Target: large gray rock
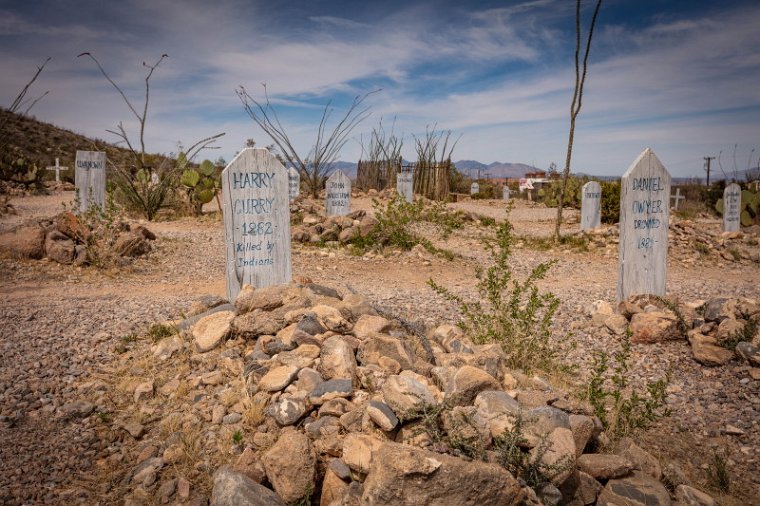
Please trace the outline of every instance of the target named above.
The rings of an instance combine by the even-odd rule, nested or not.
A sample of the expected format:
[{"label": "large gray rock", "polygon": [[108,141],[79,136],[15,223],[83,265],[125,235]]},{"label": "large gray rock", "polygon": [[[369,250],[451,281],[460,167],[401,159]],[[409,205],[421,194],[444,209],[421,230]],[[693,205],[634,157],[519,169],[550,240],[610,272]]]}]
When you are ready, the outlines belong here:
[{"label": "large gray rock", "polygon": [[437,404],[433,394],[427,386],[413,378],[406,376],[394,375],[387,378],[382,388],[382,392],[386,403],[390,406],[398,417],[402,419],[410,414],[425,408],[433,406]]},{"label": "large gray rock", "polygon": [[612,454],[584,454],[577,458],[577,466],[579,470],[588,474],[598,480],[607,480],[613,478],[619,478],[626,475],[632,470],[633,466],[628,460],[621,456]]},{"label": "large gray rock", "polygon": [[716,501],[711,496],[699,490],[687,485],[678,485],[675,491],[676,499],[679,506],[716,506]]},{"label": "large gray rock", "polygon": [[737,355],[748,362],[751,365],[755,367],[760,367],[760,347],[756,346],[749,342],[741,342],[737,344],[735,351]]},{"label": "large gray rock", "polygon": [[618,479],[610,479],[598,497],[597,504],[614,504],[620,506],[671,506],[671,501],[669,493],[662,484],[645,473],[634,471],[630,476]]},{"label": "large gray rock", "polygon": [[206,316],[195,323],[192,328],[192,334],[194,338],[196,347],[200,353],[208,352],[218,346],[228,335],[231,327],[231,323],[236,315],[231,311],[221,311]]},{"label": "large gray rock", "polygon": [[500,466],[477,461],[469,461],[396,443],[384,443],[376,452],[374,460],[383,465],[373,465],[364,483],[362,505],[386,505],[409,506],[426,505],[437,506],[452,505],[503,506],[518,505],[523,498],[523,493],[516,479]]},{"label": "large gray rock", "polygon": [[75,253],[75,244],[69,237],[57,230],[51,230],[47,235],[45,241],[45,246],[46,256],[52,260],[62,264],[69,264],[73,261]]},{"label": "large gray rock", "polygon": [[212,506],[238,506],[242,505],[257,506],[285,506],[284,502],[271,490],[257,483],[243,473],[234,470],[228,466],[222,466],[214,473],[214,482],[210,504]]},{"label": "large gray rock", "polygon": [[320,356],[321,360],[320,371],[324,379],[330,379],[337,378],[353,380],[357,365],[353,350],[343,338],[337,334],[326,339],[322,346]]},{"label": "large gray rock", "polygon": [[652,312],[648,313],[637,313],[632,316],[630,324],[631,333],[631,343],[648,344],[663,342],[669,340],[675,340],[682,339],[684,335],[680,327],[678,319],[675,315],[669,312]]},{"label": "large gray rock", "polygon": [[291,428],[282,432],[276,444],[265,453],[262,460],[268,479],[281,499],[287,503],[291,503],[301,499],[314,489],[316,465],[316,457],[307,436],[300,432]]},{"label": "large gray rock", "polygon": [[261,309],[267,311],[273,310],[283,305],[283,296],[288,288],[288,285],[275,285],[259,289],[249,285],[244,285],[235,299],[234,304],[236,309],[239,314],[244,314],[252,311],[256,309]]},{"label": "large gray rock", "polygon": [[416,358],[411,348],[407,342],[390,336],[382,335],[375,335],[365,339],[360,346],[359,350],[358,357],[362,365],[368,365],[370,364],[381,365],[381,357],[390,358],[398,362],[402,370],[412,369]]},{"label": "large gray rock", "polygon": [[454,375],[450,383],[446,387],[446,399],[458,405],[465,405],[472,404],[473,401],[480,392],[488,390],[496,390],[500,388],[499,382],[492,376],[486,372],[478,368],[467,365],[460,368]]},{"label": "large gray rock", "polygon": [[487,390],[479,393],[475,399],[474,405],[477,409],[479,414],[486,420],[492,437],[496,438],[511,430],[514,426],[516,418],[520,412],[520,407],[516,400],[503,391],[493,390]]}]

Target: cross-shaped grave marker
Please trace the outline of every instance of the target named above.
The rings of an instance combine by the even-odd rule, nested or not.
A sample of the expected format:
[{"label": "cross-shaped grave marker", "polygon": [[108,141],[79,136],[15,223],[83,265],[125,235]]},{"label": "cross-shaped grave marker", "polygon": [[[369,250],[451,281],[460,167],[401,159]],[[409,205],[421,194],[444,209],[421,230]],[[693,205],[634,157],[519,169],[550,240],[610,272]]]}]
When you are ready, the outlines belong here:
[{"label": "cross-shaped grave marker", "polygon": [[59,158],[55,158],[55,166],[52,166],[46,167],[46,169],[52,171],[54,170],[56,174],[55,179],[56,182],[60,182],[60,171],[63,170],[68,170],[68,167],[62,166],[59,165]]},{"label": "cross-shaped grave marker", "polygon": [[676,188],[676,190],[675,194],[670,196],[670,199],[674,200],[674,210],[678,211],[678,205],[680,200],[685,200],[686,197],[681,195],[680,192],[680,188]]}]

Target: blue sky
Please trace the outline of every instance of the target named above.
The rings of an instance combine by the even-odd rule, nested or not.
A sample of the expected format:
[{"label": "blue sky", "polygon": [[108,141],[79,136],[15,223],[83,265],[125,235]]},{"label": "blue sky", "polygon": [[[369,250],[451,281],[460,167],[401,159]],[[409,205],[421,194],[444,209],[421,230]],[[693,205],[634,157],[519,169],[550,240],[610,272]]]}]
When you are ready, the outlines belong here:
[{"label": "blue sky", "polygon": [[[413,136],[423,134],[428,124],[462,135],[452,158],[525,163],[544,168],[564,164],[573,82],[575,2],[567,0],[481,2],[441,1],[263,1],[47,0],[17,2],[0,0],[0,104],[7,106],[47,56],[53,58],[33,88],[32,96],[51,91],[31,112],[40,119],[92,136],[114,140],[106,131],[122,121],[136,140],[136,121],[90,60],[75,56],[90,50],[140,109],[143,97],[144,61],[152,63],[163,53],[170,54],[151,79],[151,101],[146,136],[148,151],[170,153],[207,135],[225,131],[220,150],[206,153],[206,157],[231,159],[249,137],[264,145],[271,142],[248,117],[234,91],[239,84],[260,99],[264,82],[287,130],[303,155],[310,149],[323,105],[332,99],[336,119],[355,95],[382,88],[368,100],[373,115],[356,129],[339,158],[355,162],[361,155],[361,144],[382,117],[385,125],[395,120],[397,134],[404,134],[404,156],[414,159]],[[754,1],[604,0],[592,48],[583,106],[577,125],[572,171],[603,175],[620,175],[645,147],[651,147],[674,176],[703,176],[703,156],[719,156],[726,173],[758,164],[760,136],[760,3]],[[592,1],[583,1],[584,24],[590,20]]]}]

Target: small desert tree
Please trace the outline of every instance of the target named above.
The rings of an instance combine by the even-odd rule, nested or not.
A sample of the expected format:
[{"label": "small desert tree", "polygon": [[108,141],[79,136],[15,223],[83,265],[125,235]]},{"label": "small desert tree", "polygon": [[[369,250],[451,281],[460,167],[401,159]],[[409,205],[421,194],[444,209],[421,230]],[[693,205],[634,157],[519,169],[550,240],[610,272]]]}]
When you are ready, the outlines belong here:
[{"label": "small desert tree", "polygon": [[327,124],[333,111],[330,101],[325,105],[317,131],[315,143],[305,158],[299,155],[270,101],[266,86],[263,83],[265,101],[261,102],[253,97],[241,85],[236,92],[246,111],[258,126],[271,138],[286,160],[300,172],[302,180],[311,194],[316,197],[323,187],[330,169],[347,141],[352,130],[370,115],[369,107],[364,106],[366,99],[377,90],[355,97],[349,108],[331,131],[327,130]]},{"label": "small desert tree", "polygon": [[[135,147],[122,123],[118,123],[117,130],[106,130],[118,137],[121,143],[126,145],[132,156],[132,165],[127,168],[110,163],[116,174],[116,184],[120,194],[127,204],[141,213],[149,220],[153,220],[168,195],[177,184],[177,166],[164,164],[160,167],[153,167],[154,157],[146,153],[145,142],[145,131],[149,108],[150,90],[150,80],[154,72],[168,55],[164,53],[152,66],[144,62],[141,64],[148,70],[145,79],[145,96],[142,111],[138,111],[124,92],[110,77],[97,59],[89,51],[77,55],[89,57],[93,61],[107,81],[114,87],[139,123],[139,150]],[[212,144],[226,133],[220,133],[201,140],[194,144],[187,152],[193,152],[193,156],[204,149],[216,149]],[[153,182],[152,175],[154,171],[159,173],[158,183]],[[185,159],[191,160],[192,156]]]},{"label": "small desert tree", "polygon": [[575,122],[581,109],[584,85],[587,74],[588,59],[595,25],[602,1],[597,0],[588,33],[581,70],[579,63],[579,56],[581,48],[581,15],[580,10],[581,0],[576,0],[576,37],[575,60],[575,82],[574,93],[570,109],[570,123],[568,144],[566,158],[558,200],[558,206],[554,237],[555,241],[559,241],[564,201],[571,164],[572,150],[574,138]]}]

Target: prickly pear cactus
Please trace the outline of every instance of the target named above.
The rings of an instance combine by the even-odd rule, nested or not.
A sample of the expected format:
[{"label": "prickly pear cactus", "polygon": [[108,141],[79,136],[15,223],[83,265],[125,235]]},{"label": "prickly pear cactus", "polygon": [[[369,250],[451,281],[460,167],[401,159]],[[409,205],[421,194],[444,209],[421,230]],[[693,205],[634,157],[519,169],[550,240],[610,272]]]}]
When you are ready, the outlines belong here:
[{"label": "prickly pear cactus", "polygon": [[178,168],[183,169],[180,178],[180,184],[184,187],[191,209],[196,216],[201,214],[203,205],[212,201],[219,189],[219,184],[216,172],[216,168],[211,161],[207,160],[203,161],[198,168],[187,168],[188,163],[184,153],[180,153],[177,162]]}]

